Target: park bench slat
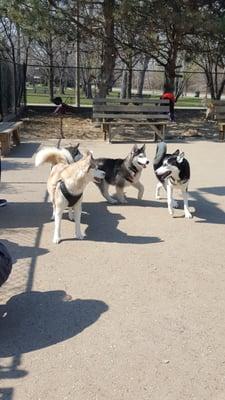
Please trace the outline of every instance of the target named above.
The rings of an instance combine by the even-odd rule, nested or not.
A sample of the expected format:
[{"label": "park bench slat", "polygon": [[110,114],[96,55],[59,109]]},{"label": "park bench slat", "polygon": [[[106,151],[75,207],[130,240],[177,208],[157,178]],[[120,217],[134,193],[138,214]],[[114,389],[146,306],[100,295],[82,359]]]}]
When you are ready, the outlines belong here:
[{"label": "park bench slat", "polygon": [[160,104],[169,104],[169,100],[165,99],[154,99],[136,98],[133,97],[131,98],[122,99],[118,98],[98,98],[96,97],[93,102],[93,104],[110,104],[114,103],[119,104]]},{"label": "park bench slat", "polygon": [[95,113],[100,112],[105,112],[103,113],[112,112],[118,112],[122,113],[124,112],[128,114],[131,113],[145,113],[149,114],[154,113],[163,113],[163,112],[167,113],[168,111],[168,107],[166,106],[159,106],[161,107],[156,106],[152,107],[153,106],[144,106],[126,105],[128,106],[122,105],[97,105],[95,106],[94,107],[94,111]]},{"label": "park bench slat", "polygon": [[23,122],[22,121],[18,121],[16,122],[0,122],[0,135],[1,153],[4,157],[5,156],[9,153],[10,149],[11,140],[12,138],[13,144],[18,145],[20,144],[20,140],[19,129],[23,124]]},{"label": "park bench slat", "polygon": [[116,98],[95,98],[93,101],[93,118],[101,121],[106,140],[107,132],[109,137],[109,141],[111,141],[111,125],[149,125],[153,130],[156,138],[157,135],[162,139],[164,139],[166,127],[169,117],[169,101],[160,99],[151,99],[137,98],[128,98],[124,99]]},{"label": "park bench slat", "polygon": [[19,122],[0,122],[0,133],[6,133],[17,129],[24,123],[21,121],[17,121]]},{"label": "park bench slat", "polygon": [[95,113],[95,118],[110,119],[125,119],[144,120],[153,120],[158,119],[168,121],[168,116],[165,114],[160,115],[160,114],[137,114],[123,114],[117,113],[119,114],[109,113],[108,114],[102,113]]}]

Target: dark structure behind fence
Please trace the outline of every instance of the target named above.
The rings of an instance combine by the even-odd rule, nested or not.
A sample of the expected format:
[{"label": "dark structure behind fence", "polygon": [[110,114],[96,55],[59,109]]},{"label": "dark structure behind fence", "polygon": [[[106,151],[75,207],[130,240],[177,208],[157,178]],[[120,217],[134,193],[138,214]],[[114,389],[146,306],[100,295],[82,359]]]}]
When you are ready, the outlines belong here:
[{"label": "dark structure behind fence", "polygon": [[26,71],[24,65],[16,64],[14,65],[13,63],[4,61],[0,61],[0,114],[1,119],[10,114],[17,115],[21,108],[26,105]]}]

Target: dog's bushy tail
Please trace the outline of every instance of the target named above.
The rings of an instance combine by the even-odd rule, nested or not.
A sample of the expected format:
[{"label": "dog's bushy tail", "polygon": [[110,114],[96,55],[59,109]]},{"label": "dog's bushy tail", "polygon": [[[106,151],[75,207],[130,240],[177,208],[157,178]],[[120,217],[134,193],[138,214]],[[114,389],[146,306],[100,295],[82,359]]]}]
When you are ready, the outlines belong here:
[{"label": "dog's bushy tail", "polygon": [[35,166],[38,166],[43,164],[44,163],[49,163],[53,165],[53,166],[59,163],[61,163],[68,164],[73,162],[73,159],[70,153],[65,149],[60,149],[52,147],[46,147],[48,148],[41,149],[37,154],[35,160]]},{"label": "dog's bushy tail", "polygon": [[156,153],[153,162],[153,166],[155,170],[160,166],[163,159],[166,153],[167,149],[166,143],[164,142],[159,142],[157,145]]}]

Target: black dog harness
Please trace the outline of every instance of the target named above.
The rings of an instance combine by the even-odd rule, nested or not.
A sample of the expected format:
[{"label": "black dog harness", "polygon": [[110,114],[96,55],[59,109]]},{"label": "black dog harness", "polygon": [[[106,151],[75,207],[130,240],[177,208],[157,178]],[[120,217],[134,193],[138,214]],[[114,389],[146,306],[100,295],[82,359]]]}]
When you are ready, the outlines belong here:
[{"label": "black dog harness", "polygon": [[82,197],[83,193],[82,193],[75,195],[70,193],[66,187],[66,186],[63,180],[61,180],[59,181],[60,187],[60,189],[63,195],[66,199],[68,201],[68,205],[69,207],[73,207],[79,200]]},{"label": "black dog harness", "polygon": [[133,172],[136,174],[138,171],[138,170],[133,164],[130,168],[132,171]]},{"label": "black dog harness", "polygon": [[133,183],[133,179],[136,174],[138,173],[138,169],[133,165],[130,167],[129,166],[129,170],[131,170],[134,174],[134,176],[130,176],[132,175],[131,174],[127,175],[125,179],[130,182]]}]

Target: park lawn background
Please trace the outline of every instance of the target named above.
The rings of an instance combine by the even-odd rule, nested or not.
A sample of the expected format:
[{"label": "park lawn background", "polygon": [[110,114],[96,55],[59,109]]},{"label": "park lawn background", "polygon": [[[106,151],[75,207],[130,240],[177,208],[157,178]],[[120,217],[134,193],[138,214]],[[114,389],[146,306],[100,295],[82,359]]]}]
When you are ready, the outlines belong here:
[{"label": "park lawn background", "polygon": [[[32,89],[27,88],[27,104],[54,104],[50,101],[48,92],[47,94],[43,93],[43,87],[41,90],[41,94],[38,89],[37,92],[38,93],[34,93]],[[175,106],[182,107],[202,107],[204,106],[203,102],[201,98],[193,97],[180,97],[177,102]],[[54,96],[60,96],[66,104],[68,104],[75,105],[76,101],[74,92],[70,90],[71,91],[66,91],[65,95],[61,95],[61,94],[56,92]],[[90,106],[92,106],[92,99],[87,99],[81,91],[80,101],[81,105]],[[117,96],[118,94],[117,92],[113,92],[109,95],[112,96]],[[155,98],[159,98],[159,95],[152,95],[150,98],[154,99]]]}]

